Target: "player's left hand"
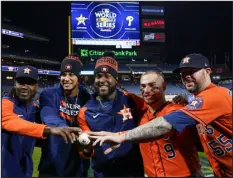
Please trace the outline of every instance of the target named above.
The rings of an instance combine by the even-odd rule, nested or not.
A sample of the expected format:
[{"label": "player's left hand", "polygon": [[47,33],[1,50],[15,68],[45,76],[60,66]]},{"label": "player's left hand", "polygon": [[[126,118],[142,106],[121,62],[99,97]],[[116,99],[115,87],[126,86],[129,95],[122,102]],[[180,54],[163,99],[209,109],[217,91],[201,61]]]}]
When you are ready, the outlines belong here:
[{"label": "player's left hand", "polygon": [[176,104],[180,104],[187,105],[188,103],[188,102],[185,95],[178,95],[176,96],[172,99],[172,103]]}]

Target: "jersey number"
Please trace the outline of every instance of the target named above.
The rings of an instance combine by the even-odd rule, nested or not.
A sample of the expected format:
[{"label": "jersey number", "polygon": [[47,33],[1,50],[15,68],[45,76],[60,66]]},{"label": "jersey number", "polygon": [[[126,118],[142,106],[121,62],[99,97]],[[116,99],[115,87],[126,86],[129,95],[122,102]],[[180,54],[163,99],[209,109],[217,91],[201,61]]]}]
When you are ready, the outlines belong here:
[{"label": "jersey number", "polygon": [[[232,140],[230,139],[226,139],[226,138],[223,133],[222,136],[221,134],[218,138],[217,136],[217,140],[216,142],[216,140],[211,140],[213,141],[208,142],[208,144],[214,152],[216,156],[223,156],[225,155],[225,151],[229,152],[232,151]],[[220,146],[216,146],[214,145],[218,142],[217,141],[221,144],[223,147],[224,145],[225,150]]]},{"label": "jersey number", "polygon": [[168,143],[164,145],[164,150],[167,152],[168,156],[167,155],[168,159],[171,159],[175,157],[176,155],[175,150],[172,144],[170,143]]}]

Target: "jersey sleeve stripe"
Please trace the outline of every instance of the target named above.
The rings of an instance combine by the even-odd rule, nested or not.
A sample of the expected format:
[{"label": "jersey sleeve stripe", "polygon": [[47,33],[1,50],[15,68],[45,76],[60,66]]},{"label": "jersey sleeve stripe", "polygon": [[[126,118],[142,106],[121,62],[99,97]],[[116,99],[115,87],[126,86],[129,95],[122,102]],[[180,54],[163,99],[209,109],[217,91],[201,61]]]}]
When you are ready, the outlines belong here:
[{"label": "jersey sleeve stripe", "polygon": [[198,117],[192,113],[184,109],[180,109],[180,110],[188,115],[194,119],[199,122],[203,125],[207,125],[207,123],[206,123]]}]

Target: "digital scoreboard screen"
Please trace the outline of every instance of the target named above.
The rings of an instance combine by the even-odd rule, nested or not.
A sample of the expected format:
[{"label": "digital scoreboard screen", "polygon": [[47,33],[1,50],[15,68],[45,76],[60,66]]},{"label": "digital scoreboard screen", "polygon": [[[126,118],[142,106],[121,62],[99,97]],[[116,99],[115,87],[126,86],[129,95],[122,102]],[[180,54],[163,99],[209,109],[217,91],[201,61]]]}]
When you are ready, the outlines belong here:
[{"label": "digital scoreboard screen", "polygon": [[132,46],[140,46],[140,33],[139,10],[139,2],[72,2],[71,5],[71,10],[72,44],[75,45],[106,45],[115,46],[119,45]]}]

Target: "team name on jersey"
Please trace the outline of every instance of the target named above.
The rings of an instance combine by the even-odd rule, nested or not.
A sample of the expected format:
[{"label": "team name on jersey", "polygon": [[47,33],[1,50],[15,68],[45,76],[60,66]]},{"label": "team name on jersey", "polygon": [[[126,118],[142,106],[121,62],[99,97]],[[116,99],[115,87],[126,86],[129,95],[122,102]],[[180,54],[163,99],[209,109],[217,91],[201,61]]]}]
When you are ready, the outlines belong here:
[{"label": "team name on jersey", "polygon": [[81,107],[79,104],[71,104],[67,103],[64,101],[60,101],[60,106],[59,110],[63,113],[70,116],[77,116],[78,113]]},{"label": "team name on jersey", "polygon": [[197,123],[197,127],[196,125],[199,134],[212,135],[214,134],[214,129],[211,125],[207,125],[206,127],[199,123],[198,125]]}]

